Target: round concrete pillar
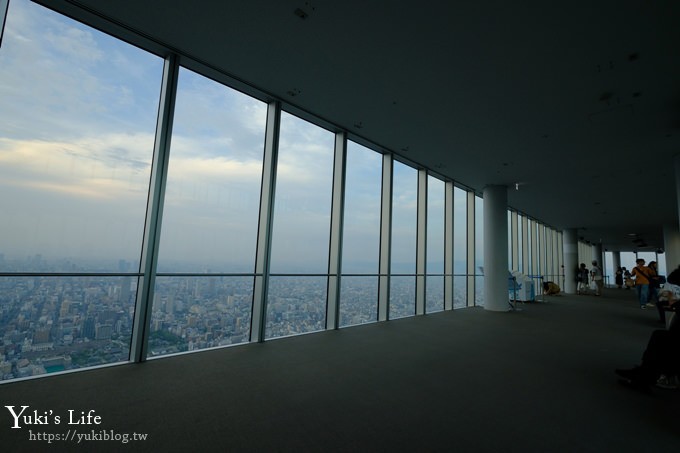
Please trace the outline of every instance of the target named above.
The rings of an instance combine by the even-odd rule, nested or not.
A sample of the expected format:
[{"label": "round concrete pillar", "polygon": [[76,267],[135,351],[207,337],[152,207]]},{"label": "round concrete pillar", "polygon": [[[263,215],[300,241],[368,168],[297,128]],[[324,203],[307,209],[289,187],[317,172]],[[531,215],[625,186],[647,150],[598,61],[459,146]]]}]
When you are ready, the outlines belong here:
[{"label": "round concrete pillar", "polygon": [[508,263],[508,233],[507,210],[507,187],[499,185],[486,186],[483,192],[484,203],[483,207],[484,217],[483,225],[484,253],[484,306],[486,310],[495,311],[507,311],[509,307],[508,278],[509,274]]}]

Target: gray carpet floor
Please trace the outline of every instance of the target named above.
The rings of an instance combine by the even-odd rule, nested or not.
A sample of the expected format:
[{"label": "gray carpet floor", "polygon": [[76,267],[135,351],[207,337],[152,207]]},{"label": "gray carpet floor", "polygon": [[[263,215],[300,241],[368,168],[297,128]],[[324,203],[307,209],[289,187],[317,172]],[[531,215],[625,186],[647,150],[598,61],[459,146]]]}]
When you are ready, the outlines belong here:
[{"label": "gray carpet floor", "polygon": [[[637,364],[653,329],[661,328],[655,310],[639,310],[632,291],[608,289],[603,296],[549,296],[544,303],[519,304],[520,310],[506,313],[488,312],[478,307],[0,385],[1,406],[30,406],[26,413],[53,411],[48,425],[28,425],[12,430],[13,418],[5,407],[0,410],[0,444],[3,451],[225,451],[225,452],[680,452],[680,391],[656,389],[650,395],[631,390],[619,384],[613,369]],[[76,417],[91,410],[101,417],[101,424],[68,425],[68,410]],[[37,433],[76,436],[73,440],[47,442],[36,438]],[[148,434],[147,439],[123,443],[119,435]],[[106,434],[120,440],[82,440],[79,445],[77,436],[94,433],[96,439],[104,439]],[[61,415],[61,424],[54,424],[54,415]]]}]

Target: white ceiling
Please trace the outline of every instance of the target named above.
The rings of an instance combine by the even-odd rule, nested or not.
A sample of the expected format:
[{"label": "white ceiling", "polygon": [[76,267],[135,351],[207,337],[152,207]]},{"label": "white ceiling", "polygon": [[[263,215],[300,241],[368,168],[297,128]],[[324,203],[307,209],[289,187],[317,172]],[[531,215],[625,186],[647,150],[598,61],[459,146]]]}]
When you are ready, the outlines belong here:
[{"label": "white ceiling", "polygon": [[578,228],[579,236],[612,250],[639,250],[630,233],[638,233],[650,250],[663,247],[662,224],[678,225],[673,159],[680,151],[680,1],[640,0],[553,2],[476,0],[472,1],[268,0],[211,1],[207,0],[71,0],[46,2],[53,7],[80,4],[115,22],[241,80],[270,95],[302,109],[479,192],[488,184],[508,184],[510,206],[557,228]]}]

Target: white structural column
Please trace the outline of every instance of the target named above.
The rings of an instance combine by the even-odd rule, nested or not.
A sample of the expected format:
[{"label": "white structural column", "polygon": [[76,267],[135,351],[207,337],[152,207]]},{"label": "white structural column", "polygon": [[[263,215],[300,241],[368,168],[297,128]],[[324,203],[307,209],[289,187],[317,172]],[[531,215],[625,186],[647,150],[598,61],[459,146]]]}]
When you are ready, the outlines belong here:
[{"label": "white structural column", "polygon": [[[680,154],[679,154],[675,156],[674,157],[675,180],[676,184],[676,197],[679,211],[678,211],[680,216]],[[680,220],[679,218],[679,222],[680,224]]]},{"label": "white structural column", "polygon": [[378,321],[387,321],[389,317],[390,285],[391,263],[391,235],[392,213],[392,178],[393,160],[391,154],[383,154],[382,179],[381,210],[380,243],[379,280],[378,307]]},{"label": "white structural column", "polygon": [[599,266],[603,268],[604,266],[604,260],[603,247],[601,243],[599,243],[594,245],[594,257],[593,259],[597,261]]},{"label": "white structural column", "polygon": [[575,294],[577,289],[576,286],[576,270],[578,266],[578,241],[576,229],[567,229],[563,231],[564,270],[565,278],[563,292],[570,294]]},{"label": "white structural column", "polygon": [[668,273],[680,266],[680,232],[677,225],[663,225],[664,245],[667,273]]},{"label": "white structural column", "polygon": [[[680,265],[680,241],[678,227],[680,224],[680,218],[677,223],[675,222],[671,224],[663,226],[664,242],[664,247],[666,255],[666,261],[667,273],[669,273]],[[680,208],[680,153],[674,157],[674,162],[676,189],[676,197],[679,210]]]},{"label": "white structural column", "polygon": [[160,98],[151,172],[150,189],[148,199],[140,265],[140,270],[143,274],[139,279],[135,305],[135,315],[132,334],[130,360],[136,362],[146,361],[152,306],[154,296],[158,251],[168,168],[179,68],[177,56],[173,54],[165,58]]},{"label": "white structural column", "polygon": [[261,192],[255,268],[256,273],[254,287],[250,342],[264,342],[266,333],[266,319],[271,248],[271,238],[272,230],[278,156],[278,147],[280,127],[281,109],[280,103],[274,101],[269,103],[267,113],[263,167],[263,175]]},{"label": "white structural column", "polygon": [[467,215],[466,238],[467,236],[467,262],[466,267],[467,271],[466,286],[466,306],[470,307],[475,306],[476,302],[475,298],[476,294],[476,280],[475,276],[476,272],[475,264],[476,252],[475,227],[475,193],[469,190],[466,197]]},{"label": "white structural column", "polygon": [[511,261],[511,270],[520,270],[521,268],[519,260],[519,249],[518,232],[519,228],[518,215],[517,211],[512,211],[511,214],[511,227],[510,225],[512,242],[511,243],[511,249],[512,253],[510,263]]},{"label": "white structural column", "polygon": [[341,277],[342,263],[342,246],[344,214],[346,168],[346,156],[347,140],[345,132],[337,132],[335,137],[334,166],[331,217],[331,230],[329,256],[328,299],[327,306],[326,329],[335,329],[339,328],[340,316]]},{"label": "white structural column", "polygon": [[507,187],[500,185],[491,185],[484,188],[483,195],[484,203],[483,207],[484,215],[483,229],[484,249],[484,304],[485,310],[494,311],[507,311],[509,307],[508,302],[508,234],[507,209]]},{"label": "white structural column", "polygon": [[614,274],[614,279],[615,277],[615,273],[617,269],[617,268],[621,266],[620,252],[618,251],[614,251],[616,252],[612,252],[612,266]]},{"label": "white structural column", "polygon": [[426,266],[427,258],[426,254],[427,248],[427,224],[428,176],[426,170],[420,169],[418,172],[417,216],[416,279],[416,315],[421,315],[425,314],[426,306]]},{"label": "white structural column", "polygon": [[444,310],[453,310],[453,248],[454,226],[454,183],[448,180],[445,184],[445,252],[444,273],[445,271],[444,283]]}]

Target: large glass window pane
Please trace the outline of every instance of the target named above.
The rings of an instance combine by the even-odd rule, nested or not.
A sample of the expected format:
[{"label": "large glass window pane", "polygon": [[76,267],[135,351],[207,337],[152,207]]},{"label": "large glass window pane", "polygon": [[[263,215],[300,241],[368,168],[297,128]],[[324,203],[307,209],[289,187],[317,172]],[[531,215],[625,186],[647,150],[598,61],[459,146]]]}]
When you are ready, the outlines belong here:
[{"label": "large glass window pane", "polygon": [[453,242],[454,272],[454,308],[461,308],[466,307],[467,288],[465,276],[467,272],[466,266],[467,260],[467,198],[466,191],[456,187],[454,189],[454,233]]},{"label": "large glass window pane", "polygon": [[272,239],[271,273],[313,273],[326,274],[328,270],[328,258],[330,227],[331,197],[333,174],[334,134],[287,113],[283,112],[281,116],[280,138]]},{"label": "large glass window pane", "polygon": [[265,104],[191,71],[182,68],[179,75],[173,132],[169,164],[159,257],[159,272],[185,272],[202,273],[253,272],[256,246],[266,112]]},{"label": "large glass window pane", "polygon": [[[345,203],[343,238],[343,252],[339,326],[347,326],[377,321],[377,305],[379,261],[382,155],[348,140],[346,164]],[[373,274],[373,276],[355,276],[350,274]]]},{"label": "large glass window pane", "polygon": [[669,269],[667,267],[666,259],[666,255],[665,253],[663,254],[657,254],[658,266],[658,270],[660,275],[664,275],[665,276],[674,270],[675,270],[675,268]]},{"label": "large glass window pane", "polygon": [[[415,282],[416,260],[417,208],[417,171],[412,168],[395,160],[393,168],[392,235],[391,267],[392,279],[390,291],[390,319],[415,315]],[[414,277],[402,277],[396,278],[393,274],[412,275]]]},{"label": "large glass window pane", "polygon": [[[272,274],[327,274],[330,228],[331,197],[333,174],[334,134],[287,113],[282,112],[272,239],[271,270]],[[294,277],[272,276],[269,280],[267,307],[266,339],[321,330],[325,327],[327,277]]]},{"label": "large glass window pane", "polygon": [[35,376],[48,373],[125,361],[129,360],[131,333],[137,277],[109,277],[104,275],[96,277],[73,276],[23,277],[0,277],[0,376],[2,380]]},{"label": "large glass window pane", "polygon": [[149,340],[149,357],[235,344],[249,341],[251,312],[253,292],[253,277],[186,277],[156,277],[156,283]]},{"label": "large glass window pane", "polygon": [[379,270],[380,222],[381,197],[382,155],[348,140],[346,164],[345,203],[343,241],[342,274],[377,274]]},{"label": "large glass window pane", "polygon": [[378,276],[343,276],[341,282],[340,319],[339,323],[341,327],[376,322],[378,311],[377,305],[378,291]]},{"label": "large glass window pane", "polygon": [[651,261],[656,261],[656,253],[654,252],[638,252],[637,254],[637,258],[640,258],[645,260],[645,265],[646,265]]},{"label": "large glass window pane", "polygon": [[613,285],[615,282],[615,270],[613,267],[613,253],[610,251],[605,251],[604,255],[605,255],[604,271],[605,275],[605,282],[609,285]]},{"label": "large glass window pane", "polygon": [[444,285],[444,277],[445,229],[445,182],[428,175],[427,228],[427,262],[426,271],[428,275],[426,282],[426,313],[444,310],[444,299],[443,295]]},{"label": "large glass window pane", "polygon": [[[4,241],[0,247],[0,273],[73,273],[65,277],[11,276],[0,278],[0,375],[4,378],[23,377],[48,372],[128,360],[132,318],[146,210],[163,63],[161,59],[28,1],[14,0],[10,3],[0,54],[0,225]],[[76,276],[80,273],[102,273],[101,277]],[[131,276],[106,276],[114,272]]]},{"label": "large glass window pane", "polygon": [[269,280],[269,289],[267,305],[266,339],[318,331],[325,329],[327,277],[312,277],[294,276],[276,277],[272,276]]},{"label": "large glass window pane", "polygon": [[0,56],[0,213],[0,229],[5,240],[0,251],[5,255],[5,267],[12,271],[35,272],[95,272],[118,271],[119,260],[136,263],[140,254],[160,87],[163,60],[27,1],[11,1]]},{"label": "large glass window pane", "polygon": [[[630,271],[634,268],[636,264],[635,259],[636,261],[636,254],[633,252],[621,252],[620,254],[621,266],[626,268],[629,272]],[[583,262],[582,259],[581,262]]]}]

